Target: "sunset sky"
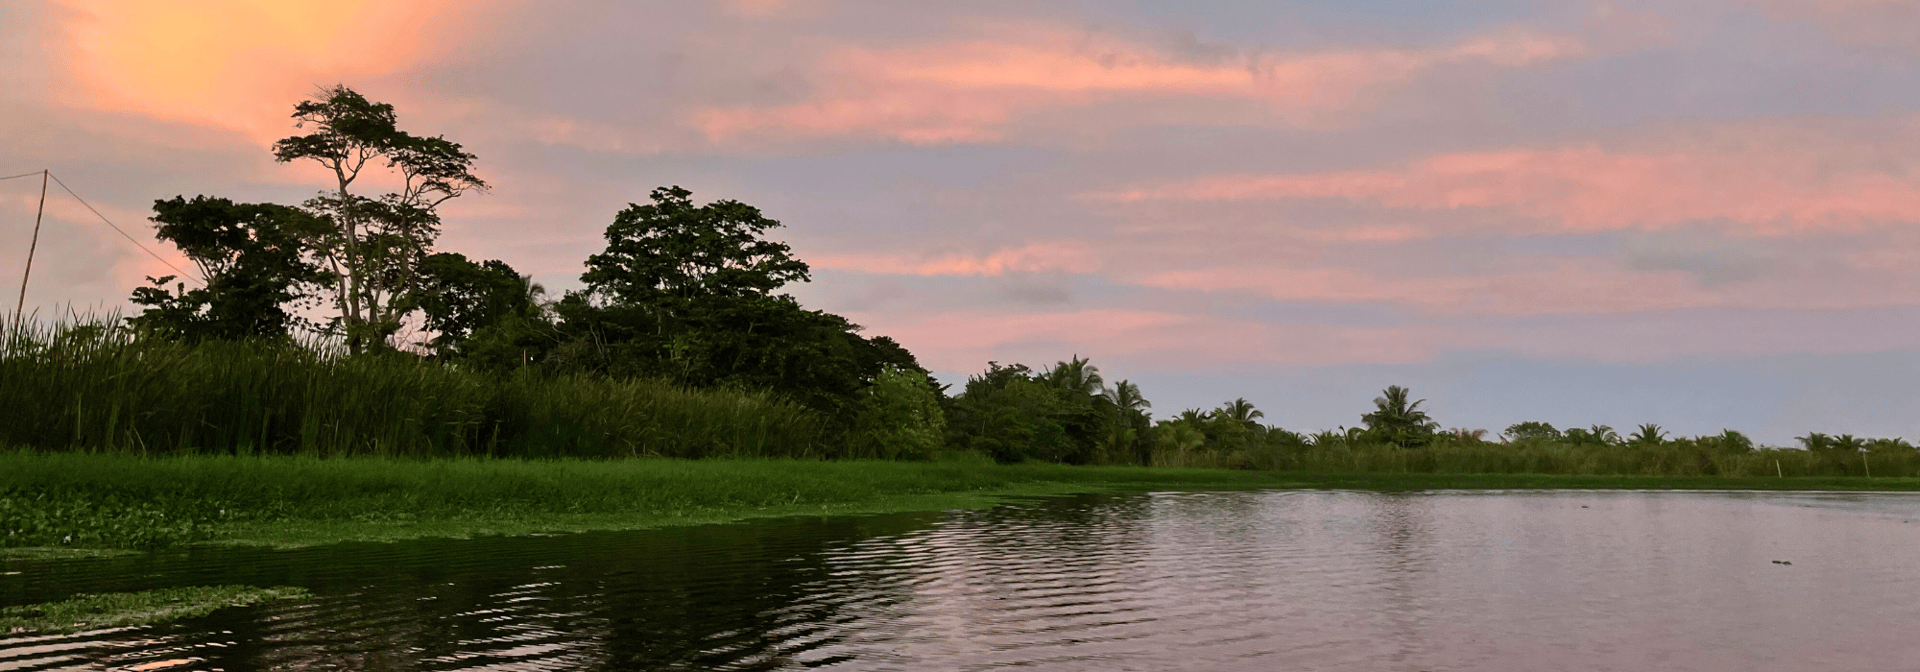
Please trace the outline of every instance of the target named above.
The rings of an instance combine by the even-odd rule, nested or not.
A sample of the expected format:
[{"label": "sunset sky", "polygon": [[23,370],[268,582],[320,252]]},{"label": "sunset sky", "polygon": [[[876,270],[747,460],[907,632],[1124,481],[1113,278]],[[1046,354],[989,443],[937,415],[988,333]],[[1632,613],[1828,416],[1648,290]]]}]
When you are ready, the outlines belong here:
[{"label": "sunset sky", "polygon": [[[199,194],[298,204],[327,183],[314,168],[274,164],[267,146],[292,132],[290,106],[321,86],[342,83],[398,108],[403,129],[463,142],[495,190],[448,203],[441,249],[506,261],[556,292],[571,288],[615,211],[668,183],[762,207],[815,275],[795,296],[897,339],[949,383],[996,361],[1044,365],[1076,354],[1141,385],[1159,418],[1245,396],[1277,424],[1302,431],[1355,425],[1381,387],[1407,384],[1445,426],[1498,430],[1521,420],[1628,428],[1651,421],[1684,436],[1735,427],[1776,445],[1809,431],[1920,438],[1920,3],[1913,0],[1310,0],[864,2],[809,0],[535,2],[522,0],[10,0],[0,3],[0,176],[47,168],[157,251],[146,216],[154,199]],[[171,274],[54,187],[27,303],[42,314],[120,309],[144,276]],[[0,181],[0,294],[11,311],[39,191],[38,179]]]}]

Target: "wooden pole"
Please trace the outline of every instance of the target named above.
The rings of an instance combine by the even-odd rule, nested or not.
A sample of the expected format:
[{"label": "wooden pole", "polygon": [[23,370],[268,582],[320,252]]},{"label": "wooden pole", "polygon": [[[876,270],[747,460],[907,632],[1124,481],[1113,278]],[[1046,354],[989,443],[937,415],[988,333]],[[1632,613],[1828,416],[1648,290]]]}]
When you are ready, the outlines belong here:
[{"label": "wooden pole", "polygon": [[32,261],[37,247],[37,239],[40,231],[44,209],[44,205],[48,182],[49,171],[42,169],[43,180],[35,222],[24,272],[22,283],[16,305],[15,326],[16,333],[20,328],[23,320],[24,298],[30,278]]},{"label": "wooden pole", "polygon": [[1868,451],[1862,451],[1863,462],[1863,466],[1865,470],[1865,474],[1867,478],[1871,478],[1871,473],[1869,457],[1871,453]]},{"label": "wooden pole", "polygon": [[1779,460],[1776,459],[1775,461],[1777,477],[1784,478],[1784,476]]}]

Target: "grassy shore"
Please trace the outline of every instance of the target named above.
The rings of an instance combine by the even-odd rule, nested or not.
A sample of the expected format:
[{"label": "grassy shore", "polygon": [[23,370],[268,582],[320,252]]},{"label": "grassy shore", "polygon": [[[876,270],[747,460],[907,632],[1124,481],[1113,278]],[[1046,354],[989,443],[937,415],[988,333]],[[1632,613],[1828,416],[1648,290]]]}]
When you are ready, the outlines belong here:
[{"label": "grassy shore", "polygon": [[17,558],[207,543],[300,547],[340,542],[616,530],[722,522],[757,517],[828,515],[984,507],[1002,498],[1107,491],[1298,488],[1387,490],[1568,488],[1585,489],[1920,490],[1920,479],[1838,477],[1760,478],[1511,474],[1321,473],[1048,465],[998,465],[977,458],[923,462],[760,460],[557,460],[216,457],[141,458],[121,455],[3,452],[0,458],[0,554]]},{"label": "grassy shore", "polygon": [[58,634],[110,628],[143,626],[205,615],[222,608],[249,605],[280,599],[300,599],[310,596],[306,590],[294,587],[259,588],[247,586],[204,586],[123,593],[83,594],[58,602],[41,604],[0,607],[0,636],[11,634]]}]

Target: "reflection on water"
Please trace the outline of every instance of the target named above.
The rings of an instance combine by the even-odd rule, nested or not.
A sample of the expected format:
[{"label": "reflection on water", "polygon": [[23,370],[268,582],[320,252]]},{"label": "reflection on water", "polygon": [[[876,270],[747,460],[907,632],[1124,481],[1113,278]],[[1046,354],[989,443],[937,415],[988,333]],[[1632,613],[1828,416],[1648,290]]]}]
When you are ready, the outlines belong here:
[{"label": "reflection on water", "polygon": [[1292,491],[1098,496],[1024,501],[984,511],[756,523],[634,533],[354,545],[286,552],[204,549],[172,556],[57,563],[9,563],[0,574],[0,605],[48,601],[68,594],[222,583],[308,586],[314,600],[235,609],[168,626],[53,637],[0,637],[0,670],[777,670],[822,667],[857,670],[975,670],[1009,667],[1056,670],[1910,670],[1920,648],[1920,497],[1898,494],[1551,492],[1379,493]]}]

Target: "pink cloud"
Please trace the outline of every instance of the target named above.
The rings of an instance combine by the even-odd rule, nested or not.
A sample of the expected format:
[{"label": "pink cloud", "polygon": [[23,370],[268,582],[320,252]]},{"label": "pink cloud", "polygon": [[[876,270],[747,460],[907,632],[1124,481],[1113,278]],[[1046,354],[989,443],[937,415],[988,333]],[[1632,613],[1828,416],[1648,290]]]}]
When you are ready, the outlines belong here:
[{"label": "pink cloud", "polygon": [[817,268],[883,274],[934,276],[996,276],[1011,273],[1038,273],[1049,272],[1088,273],[1098,271],[1099,261],[1084,244],[1066,242],[1034,243],[983,255],[949,254],[939,255],[883,254],[828,254],[809,257],[809,264]]},{"label": "pink cloud", "polygon": [[1142,286],[1205,291],[1246,291],[1288,301],[1404,305],[1435,314],[1472,315],[1603,314],[1701,307],[1721,303],[1721,298],[1680,272],[1638,272],[1622,269],[1604,259],[1532,259],[1521,265],[1531,268],[1501,270],[1489,274],[1430,277],[1388,277],[1346,268],[1239,267],[1159,272],[1136,281]]},{"label": "pink cloud", "polygon": [[1024,115],[1048,109],[1071,108],[1124,97],[1254,101],[1262,104],[1284,124],[1308,124],[1355,105],[1368,89],[1405,80],[1437,67],[1464,62],[1514,68],[1579,54],[1584,49],[1576,39],[1511,31],[1432,49],[1345,50],[1293,55],[1238,55],[1222,60],[1196,60],[1143,45],[1059,29],[1013,28],[988,38],[891,49],[844,47],[827,54],[808,75],[818,90],[805,101],[784,105],[709,108],[694,114],[694,122],[712,142],[724,142],[749,137],[879,136],[917,144],[995,141]]},{"label": "pink cloud", "polygon": [[1800,353],[1876,352],[1909,347],[1908,328],[1876,328],[1871,317],[1855,313],[1744,313],[1705,318],[1672,312],[1545,321],[1429,322],[1391,326],[1288,324],[1209,315],[1151,311],[1095,309],[1053,313],[952,312],[918,316],[859,317],[914,350],[925,364],[940,371],[974,373],[991,361],[1039,366],[1073,355],[1088,357],[1115,378],[1148,369],[1188,371],[1253,366],[1333,366],[1363,364],[1421,364],[1460,350],[1498,350],[1530,357],[1587,359],[1608,362],[1650,363],[1685,357],[1714,359]]},{"label": "pink cloud", "polygon": [[1389,328],[1281,324],[1213,316],[1130,310],[1084,310],[1063,313],[1013,314],[998,312],[954,312],[885,320],[862,317],[879,332],[889,334],[915,350],[930,367],[950,371],[978,371],[988,361],[1042,363],[1037,357],[1063,358],[1075,352],[1101,361],[1176,366],[1207,366],[1247,363],[1306,365],[1370,362],[1416,362],[1432,357],[1443,343],[1413,332]]},{"label": "pink cloud", "polygon": [[1705,221],[1728,223],[1734,230],[1757,235],[1784,235],[1806,230],[1859,231],[1889,223],[1920,221],[1920,162],[1900,156],[1920,147],[1920,125],[1909,122],[1895,136],[1861,139],[1768,129],[1738,129],[1715,137],[1671,138],[1652,148],[1611,149],[1598,144],[1460,153],[1432,157],[1393,168],[1323,173],[1207,177],[1170,185],[1121,190],[1094,195],[1095,200],[1124,203],[1148,201],[1343,200],[1411,210],[1491,209],[1549,224],[1557,232],[1589,232],[1624,229],[1656,230]]},{"label": "pink cloud", "polygon": [[1752,4],[1759,5],[1774,17],[1798,24],[1811,24],[1819,26],[1835,39],[1845,43],[1868,46],[1887,46],[1920,51],[1920,8],[1920,4],[1909,0],[1747,0]]}]

